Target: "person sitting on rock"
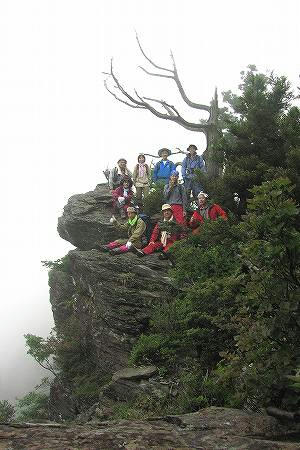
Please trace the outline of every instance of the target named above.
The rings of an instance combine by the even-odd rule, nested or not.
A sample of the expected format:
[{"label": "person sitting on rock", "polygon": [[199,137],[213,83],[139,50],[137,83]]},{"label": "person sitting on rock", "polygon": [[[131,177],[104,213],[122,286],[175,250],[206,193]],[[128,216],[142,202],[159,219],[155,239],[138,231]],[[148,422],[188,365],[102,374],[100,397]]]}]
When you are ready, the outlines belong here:
[{"label": "person sitting on rock", "polygon": [[201,226],[205,221],[210,220],[215,220],[219,217],[221,217],[225,220],[227,220],[227,215],[225,211],[217,204],[212,204],[208,202],[208,194],[202,191],[198,195],[198,208],[193,214],[189,223],[189,227],[193,229],[192,234],[197,234],[201,231]]},{"label": "person sitting on rock", "polygon": [[179,223],[183,225],[185,224],[186,209],[187,199],[185,190],[183,185],[179,184],[178,181],[179,174],[176,170],[172,170],[170,178],[169,183],[165,185],[163,193],[166,203],[170,204],[172,209],[174,219]]},{"label": "person sitting on rock", "polygon": [[141,248],[142,244],[142,237],[146,229],[146,225],[144,221],[139,217],[135,208],[130,206],[127,209],[128,221],[122,225],[113,215],[110,220],[113,225],[118,229],[123,231],[127,231],[128,239],[118,239],[107,244],[108,245],[99,246],[98,248],[103,251],[109,251],[111,255],[116,255],[127,252],[132,250]]},{"label": "person sitting on rock", "polygon": [[149,194],[150,184],[150,167],[145,163],[146,159],[144,154],[138,154],[138,163],[135,167],[133,174],[133,183],[136,188],[136,196],[138,204],[142,204],[143,197],[145,198]]},{"label": "person sitting on rock", "polygon": [[165,183],[163,184],[168,184],[170,177],[172,171],[177,169],[175,165],[172,161],[168,160],[168,156],[170,156],[171,152],[168,148],[163,148],[158,151],[158,154],[162,159],[158,162],[155,165],[153,173],[153,179],[154,183],[159,181]]},{"label": "person sitting on rock", "polygon": [[175,242],[183,237],[182,226],[176,222],[173,215],[172,208],[170,204],[164,204],[161,209],[163,214],[163,221],[157,223],[152,233],[149,244],[141,250],[133,249],[134,253],[141,257],[147,255],[151,254],[157,250],[162,250],[163,253],[160,255],[160,259],[167,259],[168,257],[166,253],[169,249]]},{"label": "person sitting on rock", "polygon": [[113,190],[120,186],[123,179],[127,177],[127,178],[132,179],[132,174],[128,168],[127,167],[127,163],[126,159],[122,158],[120,158],[117,163],[118,165],[111,170],[109,176],[109,181],[108,179],[109,187],[112,191]]},{"label": "person sitting on rock", "polygon": [[118,212],[121,218],[125,218],[126,216],[127,208],[131,205],[133,196],[132,185],[131,179],[127,178],[126,178],[121,181],[121,185],[116,189],[112,191],[113,205],[113,209],[116,214]]}]

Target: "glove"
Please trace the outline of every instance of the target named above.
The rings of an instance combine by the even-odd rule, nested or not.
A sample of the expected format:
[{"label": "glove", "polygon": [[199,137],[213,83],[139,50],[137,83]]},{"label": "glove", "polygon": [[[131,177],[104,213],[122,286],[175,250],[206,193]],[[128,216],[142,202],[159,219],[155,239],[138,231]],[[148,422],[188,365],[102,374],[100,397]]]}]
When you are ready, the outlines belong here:
[{"label": "glove", "polygon": [[125,199],[125,198],[120,196],[119,198],[118,196],[118,202],[120,203],[124,203]]},{"label": "glove", "polygon": [[112,225],[115,221],[116,223],[116,219],[113,215],[110,220],[110,222]]},{"label": "glove", "polygon": [[126,246],[129,250],[131,248],[132,244],[129,240],[126,244]]}]

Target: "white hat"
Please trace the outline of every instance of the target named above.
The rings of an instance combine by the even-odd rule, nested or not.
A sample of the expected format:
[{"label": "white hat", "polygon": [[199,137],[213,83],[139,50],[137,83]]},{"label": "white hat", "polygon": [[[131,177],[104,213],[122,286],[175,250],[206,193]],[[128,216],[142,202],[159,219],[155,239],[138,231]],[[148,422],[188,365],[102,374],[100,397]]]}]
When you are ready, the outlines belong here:
[{"label": "white hat", "polygon": [[172,208],[170,204],[163,204],[161,209],[162,211],[170,209],[171,211],[172,209]]},{"label": "white hat", "polygon": [[206,198],[210,197],[209,196],[208,194],[202,191],[198,194],[197,198],[198,196],[198,199],[201,195],[205,197]]}]

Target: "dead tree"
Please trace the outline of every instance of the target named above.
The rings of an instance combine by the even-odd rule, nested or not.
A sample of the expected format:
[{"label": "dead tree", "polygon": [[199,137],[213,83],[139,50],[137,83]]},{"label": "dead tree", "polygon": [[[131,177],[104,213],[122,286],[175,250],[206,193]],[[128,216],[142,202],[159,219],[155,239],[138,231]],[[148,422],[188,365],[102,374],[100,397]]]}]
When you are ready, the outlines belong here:
[{"label": "dead tree", "polygon": [[[174,81],[182,98],[187,105],[193,109],[209,112],[209,117],[207,121],[199,120],[199,123],[195,123],[185,120],[175,107],[164,100],[140,96],[135,89],[133,95],[126,90],[120,82],[114,71],[113,62],[111,58],[110,72],[105,74],[114,82],[114,87],[108,87],[107,78],[104,82],[106,90],[117,100],[132,108],[148,110],[157,117],[174,122],[190,131],[200,132],[205,134],[206,138],[206,149],[203,155],[206,162],[209,177],[216,177],[220,172],[220,167],[213,157],[214,151],[214,145],[220,133],[218,126],[218,116],[219,114],[217,89],[215,89],[215,93],[209,106],[191,101],[187,96],[179,77],[174,57],[171,51],[172,70],[158,65],[151,60],[145,53],[139,40],[138,35],[136,35],[137,43],[142,54],[151,66],[157,69],[153,72],[148,70],[140,66],[138,67],[148,75],[154,77],[166,78]],[[160,105],[161,110],[157,109],[156,105]]]}]

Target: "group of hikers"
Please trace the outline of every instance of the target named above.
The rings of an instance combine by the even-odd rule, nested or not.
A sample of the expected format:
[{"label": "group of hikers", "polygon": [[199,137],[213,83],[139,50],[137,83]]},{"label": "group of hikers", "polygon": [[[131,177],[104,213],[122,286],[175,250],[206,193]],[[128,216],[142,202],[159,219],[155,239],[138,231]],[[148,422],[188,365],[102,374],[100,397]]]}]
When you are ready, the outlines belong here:
[{"label": "group of hikers", "polygon": [[[163,148],[158,151],[159,160],[151,171],[144,154],[139,154],[136,166],[132,173],[127,166],[127,161],[123,158],[119,159],[116,167],[107,174],[109,188],[112,194],[114,214],[110,221],[118,230],[127,232],[128,238],[124,239],[118,239],[107,244],[97,246],[101,251],[108,251],[112,256],[130,251],[141,257],[148,255],[156,251],[161,251],[159,259],[167,259],[169,249],[176,241],[187,237],[187,230],[191,229],[193,234],[198,234],[203,223],[208,220],[215,220],[219,217],[227,220],[227,214],[219,205],[209,203],[208,194],[204,192],[201,184],[197,178],[197,169],[206,172],[204,159],[197,152],[196,145],[190,145],[187,149],[186,156],[181,164],[181,169],[183,184],[179,183],[179,173],[174,163],[168,159],[172,153],[168,148]],[[162,220],[157,222],[146,242],[144,241],[147,225],[144,215],[139,213],[144,200],[149,194],[152,181],[163,183],[163,193],[164,203],[161,208]],[[190,207],[191,194],[197,206],[189,220],[187,213]],[[119,215],[120,219],[127,219],[124,223],[117,219],[114,215]],[[136,207],[133,202],[134,196],[133,185],[136,191],[135,197]]]}]

